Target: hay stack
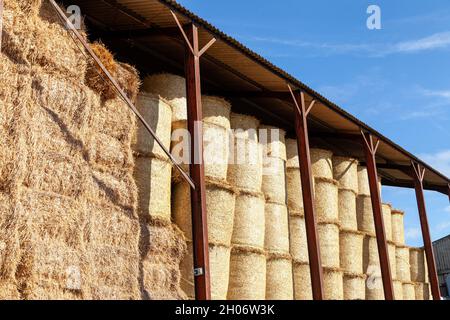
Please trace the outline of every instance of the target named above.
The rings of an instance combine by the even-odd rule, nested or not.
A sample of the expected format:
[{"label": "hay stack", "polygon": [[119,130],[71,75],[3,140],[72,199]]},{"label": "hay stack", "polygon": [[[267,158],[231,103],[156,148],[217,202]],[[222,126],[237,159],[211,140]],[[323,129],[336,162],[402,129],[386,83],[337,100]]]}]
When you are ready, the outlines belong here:
[{"label": "hay stack", "polygon": [[[162,149],[146,130],[143,125],[139,122],[137,127],[137,131],[133,134],[132,146],[135,157],[135,165],[134,176],[138,188],[139,196],[139,212],[141,217],[150,218],[160,218],[170,221],[171,215],[171,184],[172,166]],[[154,95],[142,93],[138,97],[137,108],[147,122],[167,149],[170,147],[171,129],[171,107],[163,100]]]},{"label": "hay stack", "polygon": [[366,296],[366,276],[361,274],[356,274],[344,272],[343,284],[344,296],[344,300],[365,300]]},{"label": "hay stack", "polygon": [[[206,204],[208,216],[208,224],[209,242],[230,247],[232,237],[234,220],[235,200],[236,197],[234,189],[224,182],[208,179],[206,182]],[[190,186],[185,182],[181,182],[174,185],[173,189],[172,208],[172,216],[174,221],[183,232],[188,240],[192,240],[192,219],[190,209]]]},{"label": "hay stack", "polygon": [[303,215],[304,211],[303,204],[303,199],[301,183],[301,178],[299,165],[298,152],[297,141],[293,139],[286,139],[287,149],[286,177],[287,197],[287,203],[290,214]]},{"label": "hay stack", "polygon": [[343,273],[342,269],[336,268],[326,268],[326,266],[323,270],[323,278],[324,300],[344,300],[343,277]]},{"label": "hay stack", "polygon": [[[367,168],[362,166],[358,166],[358,194],[361,195],[370,196],[370,189]],[[382,188],[381,182],[381,179],[382,178],[378,177],[378,185],[380,192]]]},{"label": "hay stack", "polygon": [[[220,244],[215,244],[210,242],[209,248],[210,264],[211,294],[211,298],[214,300],[226,300],[227,296],[230,267],[230,252],[231,250],[229,246],[224,246]],[[192,242],[188,240],[188,252],[182,261],[180,266],[182,277],[181,286],[183,290],[191,300],[195,298],[195,291],[193,271],[194,270],[193,263],[193,255]]]},{"label": "hay stack", "polygon": [[402,281],[397,280],[393,280],[394,298],[396,300],[403,300],[403,285]]},{"label": "hay stack", "polygon": [[356,204],[356,200],[357,194],[352,190],[339,188],[338,195],[338,204],[339,220],[342,227],[349,230],[358,230],[357,209]]},{"label": "hay stack", "polygon": [[339,221],[339,214],[338,185],[335,180],[321,177],[315,177],[315,188],[314,192],[315,208],[318,221]]},{"label": "hay stack", "polygon": [[392,227],[391,223],[392,207],[390,204],[383,203],[382,206],[383,220],[385,231],[386,240],[388,241],[392,241]]},{"label": "hay stack", "polygon": [[313,300],[312,293],[311,281],[310,272],[310,267],[308,263],[293,261],[293,268],[294,290],[294,300]]},{"label": "hay stack", "polygon": [[312,148],[310,151],[312,171],[313,176],[316,177],[329,179],[333,179],[333,169],[332,152],[327,150],[320,149],[316,149]]},{"label": "hay stack", "polygon": [[262,193],[254,193],[241,191],[236,195],[235,213],[233,230],[231,243],[239,245],[246,245],[262,249],[264,248],[265,230],[265,201]]},{"label": "hay stack", "polygon": [[324,222],[322,221],[318,223],[318,235],[320,246],[321,258],[322,266],[329,268],[340,268],[339,228],[339,224],[336,222]]},{"label": "hay stack", "polygon": [[333,168],[333,178],[337,181],[339,185],[339,189],[347,190],[351,190],[357,193],[358,191],[358,161],[355,159],[335,156],[331,159],[333,160],[332,164]]},{"label": "hay stack", "polygon": [[375,228],[373,212],[372,207],[371,197],[364,195],[358,195],[356,205],[357,214],[358,230],[371,234],[375,234]]},{"label": "hay stack", "polygon": [[346,273],[355,274],[359,275],[363,274],[363,257],[364,237],[364,233],[356,231],[343,229],[341,227],[339,242],[340,240],[340,246],[339,250],[340,254],[340,267],[343,268]]},{"label": "hay stack", "polygon": [[286,254],[280,254],[270,253],[267,258],[266,283],[266,300],[293,300],[294,296],[293,287],[292,260],[290,255]]},{"label": "hay stack", "polygon": [[266,256],[263,250],[256,248],[245,246],[234,246],[232,249],[230,263],[230,276],[227,299],[230,300],[264,300],[266,293]]},{"label": "hay stack", "polygon": [[392,240],[398,245],[404,245],[405,241],[404,232],[404,212],[399,210],[394,210],[393,208],[392,213],[391,219],[392,231]]},{"label": "hay stack", "polygon": [[265,206],[265,251],[272,252],[289,253],[289,228],[287,207],[284,205],[273,203],[267,202]]},{"label": "hay stack", "polygon": [[402,287],[402,296],[403,300],[407,300],[411,301],[412,300],[416,300],[415,291],[415,286],[413,282],[403,282]]},{"label": "hay stack", "polygon": [[416,300],[430,300],[430,291],[429,284],[421,282],[417,282],[419,283],[415,283],[415,294]]},{"label": "hay stack", "polygon": [[298,215],[290,214],[289,219],[290,248],[290,252],[294,261],[302,263],[309,263],[309,256],[308,251],[306,230],[305,223],[305,219],[303,215]]},{"label": "hay stack", "polygon": [[424,282],[427,280],[425,275],[426,271],[426,260],[425,253],[423,248],[410,248],[410,262],[411,280],[414,282]]},{"label": "hay stack", "polygon": [[397,246],[396,249],[396,271],[397,279],[400,281],[407,282],[411,281],[410,261],[409,252],[410,252],[409,247],[405,246]]},{"label": "hay stack", "polygon": [[227,180],[235,187],[244,190],[255,192],[260,192],[262,185],[263,164],[262,159],[262,147],[258,142],[257,129],[260,122],[255,118],[250,116],[232,113],[231,114],[231,128],[234,130],[233,133],[234,140],[233,145],[233,152],[228,169],[228,173]]}]

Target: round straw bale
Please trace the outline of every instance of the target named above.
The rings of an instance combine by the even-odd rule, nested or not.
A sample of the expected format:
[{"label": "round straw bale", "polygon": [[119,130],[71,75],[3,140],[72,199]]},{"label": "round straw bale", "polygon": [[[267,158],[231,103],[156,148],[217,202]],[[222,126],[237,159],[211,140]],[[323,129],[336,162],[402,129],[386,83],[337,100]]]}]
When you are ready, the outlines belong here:
[{"label": "round straw bale", "polygon": [[172,107],[173,112],[172,117],[172,122],[175,122],[183,120],[187,120],[186,84],[185,78],[176,75],[168,74],[155,74],[145,78],[144,80],[142,89],[144,91],[156,94],[167,100]]},{"label": "round straw bale", "polygon": [[356,194],[353,190],[343,189],[339,189],[338,194],[338,201],[339,221],[342,228],[350,230],[358,230],[358,226],[356,210]]},{"label": "round straw bale", "polygon": [[398,245],[402,245],[405,243],[404,228],[404,212],[399,210],[394,210],[393,208],[392,213],[391,221],[392,235],[392,240]]},{"label": "round straw bale", "polygon": [[416,283],[415,284],[415,294],[416,300],[430,300],[429,287],[430,286],[426,283],[420,282]]},{"label": "round straw bale", "polygon": [[303,203],[303,197],[301,183],[301,179],[300,170],[296,168],[286,168],[286,179],[287,199],[288,207],[290,212],[294,212],[298,214],[303,214],[304,210]]},{"label": "round straw bale", "polygon": [[358,166],[357,170],[358,176],[358,194],[361,195],[370,196],[370,191],[368,175],[367,168],[362,166]]},{"label": "round straw bale", "polygon": [[204,122],[216,125],[227,129],[231,128],[230,120],[231,104],[223,98],[210,96],[202,96],[203,120]]},{"label": "round straw bale", "polygon": [[252,140],[244,139],[239,139],[235,137],[234,140],[234,151],[233,156],[230,160],[230,163],[228,167],[228,172],[227,181],[235,187],[249,191],[260,192],[262,187],[263,164],[262,163],[262,148],[260,144]]},{"label": "round straw bale", "polygon": [[257,193],[239,192],[236,198],[234,224],[232,238],[232,244],[245,245],[261,248],[264,248],[265,228],[265,202],[263,194]]},{"label": "round straw bale", "polygon": [[[207,177],[220,180],[225,181],[227,177],[228,163],[230,148],[230,139],[228,130],[219,126],[207,123],[203,123],[203,156],[205,175]],[[185,157],[184,152],[190,152],[186,149],[181,149],[179,154],[174,150],[178,148],[178,144],[172,144],[172,153],[173,153],[183,159]],[[173,131],[186,128],[186,121],[180,121],[178,122],[173,122]],[[174,173],[174,180],[180,180],[180,174],[177,169]],[[188,165],[185,163],[182,167],[188,172]]]},{"label": "round straw bale", "polygon": [[425,268],[426,260],[424,250],[423,248],[410,248],[410,264],[411,276],[411,280],[415,282],[424,282],[426,281],[425,274]]},{"label": "round straw bale", "polygon": [[356,159],[341,157],[333,156],[333,173],[334,179],[338,181],[339,185],[339,188],[345,189],[352,190],[356,193],[358,192],[358,171],[357,173],[358,162]]},{"label": "round straw bale", "polygon": [[344,300],[365,300],[366,296],[366,286],[365,288],[366,280],[366,276],[361,274],[356,274],[344,272],[343,284],[344,294]]},{"label": "round straw bale", "polygon": [[312,294],[312,290],[310,272],[310,267],[308,263],[293,261],[293,270],[294,292],[294,296],[295,300],[313,300]]},{"label": "round straw bale", "polygon": [[394,298],[396,300],[403,300],[403,285],[402,281],[398,280],[393,280]]},{"label": "round straw bale", "polygon": [[227,300],[264,300],[266,293],[266,257],[263,250],[256,248],[244,246],[234,246],[231,251],[230,268],[230,276]]},{"label": "round straw bale", "polygon": [[289,219],[290,231],[290,252],[294,260],[298,262],[307,263],[309,262],[309,258],[306,233],[305,220],[303,216],[297,215],[290,215]]},{"label": "round straw bale", "polygon": [[323,268],[323,278],[324,300],[344,300],[343,277],[343,271],[338,268]]},{"label": "round straw bale", "polygon": [[322,266],[332,268],[340,268],[339,239],[339,225],[336,223],[318,222],[318,234],[319,240]]},{"label": "round straw bale", "polygon": [[381,270],[379,266],[372,266],[367,269],[366,274],[367,278],[366,283],[366,300],[384,300],[385,298],[383,285],[382,281]]},{"label": "round straw bale", "polygon": [[[211,290],[211,296],[212,300],[226,300],[227,295],[230,267],[230,253],[231,249],[229,247],[210,243],[209,248],[210,268]],[[194,273],[193,262],[193,254],[192,243],[188,241],[188,251],[181,263],[180,266],[182,276],[181,283],[182,290],[188,295],[189,298],[194,299],[195,295],[194,280],[193,271]]]},{"label": "round straw bale", "polygon": [[338,197],[338,189],[337,182],[331,179],[316,177],[315,180],[315,190],[314,194],[315,200],[315,208],[318,221],[338,221],[339,217],[339,210],[338,206],[339,202]]},{"label": "round straw bale", "polygon": [[[211,180],[207,180],[206,185],[206,204],[208,216],[208,225],[209,239],[211,243],[221,244],[226,246],[230,246],[233,229],[235,202],[235,192],[229,185],[223,182]],[[188,240],[192,240],[192,223],[190,199],[190,186],[185,181],[175,184],[172,191],[173,192],[172,203],[173,208],[172,212],[173,220],[184,233]]]},{"label": "round straw bale", "polygon": [[410,261],[409,252],[409,248],[405,246],[397,246],[396,249],[396,273],[398,281],[402,281],[406,282],[411,281]]},{"label": "round straw bale", "polygon": [[134,176],[138,190],[138,208],[140,216],[146,218],[151,218],[158,217],[170,221],[171,217],[171,177],[172,165],[166,160],[162,160],[157,158],[137,157],[135,160],[135,167]]},{"label": "round straw bale", "polygon": [[364,233],[356,231],[350,230],[341,229],[340,234],[340,266],[348,273],[359,274],[363,274],[363,255]]},{"label": "round straw bale", "polygon": [[[138,110],[155,133],[165,147],[169,150],[171,141],[171,123],[172,111],[169,105],[162,99],[155,95],[140,93],[138,97],[136,106]],[[159,145],[149,133],[139,120],[137,123],[137,130],[133,136],[132,145],[133,150],[140,155],[151,156],[157,155],[158,157],[168,158],[167,156]]]},{"label": "round straw bale", "polygon": [[259,127],[259,142],[263,145],[265,149],[263,155],[269,157],[282,159],[282,160],[286,161],[287,157],[286,150],[286,145],[285,138],[286,132],[282,129],[271,126],[263,125]]},{"label": "round straw bale", "polygon": [[295,168],[299,169],[300,165],[299,166],[298,147],[297,140],[293,139],[286,139],[287,160],[286,167],[289,168]]},{"label": "round straw bale", "polygon": [[358,226],[358,230],[371,234],[375,234],[375,227],[372,206],[371,197],[363,195],[358,195],[356,201],[356,209]]},{"label": "round straw bale", "polygon": [[317,149],[313,148],[310,150],[311,160],[312,172],[313,176],[325,178],[329,179],[333,179],[333,173],[332,152],[327,150],[321,149]]},{"label": "round straw bale", "polygon": [[385,231],[386,240],[388,241],[392,241],[392,231],[391,216],[392,206],[389,204],[383,203],[382,206],[383,219]]},{"label": "round straw bale", "polygon": [[366,235],[364,239],[363,256],[363,268],[366,273],[367,273],[369,269],[373,269],[380,266],[378,250],[377,241],[375,236],[370,235]]},{"label": "round straw bale", "polygon": [[268,202],[265,206],[265,249],[268,251],[288,253],[289,251],[289,230],[288,217],[287,206]]},{"label": "round straw bale", "polygon": [[397,267],[396,266],[396,245],[392,241],[388,241],[387,243],[388,247],[388,254],[390,265],[391,273],[393,278],[397,278],[396,271]]},{"label": "round straw bale", "polygon": [[262,185],[262,190],[265,195],[267,201],[274,202],[281,204],[286,204],[286,184],[285,165],[285,161],[281,159],[272,157],[264,158],[263,176]]},{"label": "round straw bale", "polygon": [[413,282],[403,282],[402,287],[402,292],[403,290],[402,296],[403,300],[411,301],[412,300],[416,300],[415,291],[415,287]]},{"label": "round straw bale", "polygon": [[293,300],[294,296],[293,287],[292,260],[290,256],[286,254],[272,254],[274,253],[268,255],[267,259],[266,280],[266,300]]},{"label": "round straw bale", "polygon": [[235,137],[239,139],[251,140],[258,143],[258,134],[259,120],[253,116],[234,113],[231,113],[230,120],[231,124],[231,128],[233,129]]}]

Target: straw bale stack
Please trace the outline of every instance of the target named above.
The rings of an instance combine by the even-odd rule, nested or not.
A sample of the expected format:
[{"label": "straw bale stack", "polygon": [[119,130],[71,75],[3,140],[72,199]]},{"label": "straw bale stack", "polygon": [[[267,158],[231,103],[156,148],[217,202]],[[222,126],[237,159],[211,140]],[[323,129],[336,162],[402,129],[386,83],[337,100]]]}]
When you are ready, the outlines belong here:
[{"label": "straw bale stack", "polygon": [[411,280],[415,282],[423,282],[427,281],[426,276],[426,260],[425,253],[423,248],[410,248],[410,262]]},{"label": "straw bale stack", "polygon": [[265,207],[265,251],[272,252],[289,253],[289,227],[287,207],[284,205],[274,203],[266,202]]},{"label": "straw bale stack", "polygon": [[264,195],[261,193],[255,193],[240,191],[236,197],[235,212],[232,239],[232,244],[242,245],[246,245],[263,249],[264,248],[265,230],[265,204]]},{"label": "straw bale stack", "polygon": [[[213,300],[226,300],[227,297],[230,267],[230,254],[231,250],[229,246],[225,246],[220,244],[215,244],[210,242],[209,248],[210,266],[211,290],[211,296]],[[191,300],[195,298],[195,291],[193,269],[194,271],[193,262],[193,253],[192,242],[188,240],[188,252],[182,261],[180,266],[182,277],[181,286],[183,290]]]},{"label": "straw bale stack", "polygon": [[325,267],[323,270],[323,277],[324,299],[327,300],[343,300],[344,298],[343,277],[343,273],[342,269],[338,268],[329,268]]},{"label": "straw bale stack", "polygon": [[286,132],[279,128],[272,126],[264,125],[259,126],[259,133],[258,137],[260,142],[264,147],[264,156],[271,158],[277,158],[285,161],[287,160],[286,141]]},{"label": "straw bale stack", "polygon": [[[236,194],[234,189],[228,184],[224,182],[207,179],[206,184],[206,204],[208,216],[208,227],[209,239],[211,243],[215,243],[219,245],[230,246],[233,232],[235,203]],[[172,216],[174,221],[183,232],[188,240],[192,240],[192,222],[190,209],[190,186],[184,181],[174,185],[173,189],[172,204]]]},{"label": "straw bale stack", "polygon": [[398,246],[397,244],[396,251],[396,271],[397,279],[400,281],[407,282],[411,281],[410,260],[410,252],[409,247],[405,246]]},{"label": "straw bale stack", "polygon": [[315,208],[318,221],[339,221],[339,210],[338,189],[338,185],[335,180],[321,177],[315,177],[315,188],[314,192]]},{"label": "straw bale stack", "polygon": [[265,195],[266,201],[282,204],[286,204],[286,182],[285,165],[285,161],[279,158],[270,157],[266,157],[264,160],[263,175],[262,186],[262,190]]},{"label": "straw bale stack", "polygon": [[350,230],[358,230],[357,208],[356,203],[357,194],[352,190],[342,189],[338,189],[338,204],[339,220],[342,228]]},{"label": "straw bale stack", "polygon": [[415,294],[416,300],[430,300],[430,290],[429,285],[428,283],[418,282],[414,284],[415,290]]},{"label": "straw bale stack", "polygon": [[233,152],[228,169],[227,181],[235,187],[239,189],[254,192],[260,192],[262,185],[263,164],[262,159],[262,155],[263,151],[261,146],[258,141],[257,130],[259,123],[257,119],[251,116],[231,113],[231,127],[233,130]]},{"label": "straw bale stack", "polygon": [[[367,168],[362,166],[358,166],[358,194],[361,195],[370,196],[370,189]],[[381,181],[380,177],[378,177],[378,185],[380,192],[382,188]]]},{"label": "straw bale stack", "polygon": [[230,276],[227,299],[230,300],[264,300],[266,295],[266,256],[264,251],[258,248],[247,246],[239,246],[237,245],[232,248],[230,263]]},{"label": "straw bale stack", "polygon": [[358,230],[371,234],[375,234],[375,227],[372,206],[371,197],[363,195],[358,195],[356,201],[356,210],[357,214]]},{"label": "straw bale stack", "polygon": [[320,249],[322,266],[330,268],[340,268],[340,259],[339,228],[339,224],[336,222],[329,222],[319,221],[317,231],[320,245]]},{"label": "straw bale stack", "polygon": [[340,246],[339,250],[340,254],[340,267],[343,268],[346,273],[362,275],[364,271],[363,268],[363,258],[364,236],[366,236],[362,232],[344,229],[341,228],[340,235]]},{"label": "straw bale stack", "polygon": [[306,233],[305,220],[304,216],[300,215],[296,215],[290,214],[289,218],[290,236],[290,252],[294,261],[304,263],[309,263],[309,258]]},{"label": "straw bale stack", "polygon": [[403,285],[402,281],[394,279],[393,281],[394,297],[395,300],[403,300]]},{"label": "straw bale stack", "polygon": [[310,268],[309,263],[293,261],[293,268],[294,290],[294,300],[313,300],[312,293],[311,281],[310,272]]},{"label": "straw bale stack", "polygon": [[357,172],[358,165],[358,161],[355,159],[344,157],[340,157],[334,156],[332,159],[333,175],[334,179],[338,182],[340,189],[351,190],[357,193],[358,191],[358,170]]},{"label": "straw bale stack", "polygon": [[345,272],[344,271],[343,284],[344,296],[344,300],[365,300],[366,296],[366,276],[362,274],[356,274]]},{"label": "straw bale stack", "polygon": [[366,274],[367,278],[366,283],[365,296],[366,294],[366,300],[384,300],[385,298],[382,280],[381,271],[379,267],[375,267],[373,268],[369,268],[367,273],[366,271]]},{"label": "straw bale stack", "polygon": [[312,171],[313,176],[317,178],[317,177],[329,179],[333,179],[333,169],[332,152],[328,150],[312,148],[310,151]]},{"label": "straw bale stack", "polygon": [[266,282],[266,300],[293,300],[294,297],[293,286],[292,260],[290,254],[269,253],[267,259]]},{"label": "straw bale stack", "polygon": [[404,245],[405,243],[404,228],[404,212],[399,210],[394,210],[393,208],[392,213],[391,219],[392,231],[392,240],[398,245]]},{"label": "straw bale stack", "polygon": [[402,296],[403,300],[407,300],[411,301],[412,300],[416,300],[415,290],[415,286],[413,282],[403,282],[402,287]]},{"label": "straw bale stack", "polygon": [[388,241],[387,243],[388,249],[388,255],[390,264],[390,268],[391,272],[393,278],[396,278],[396,272],[397,268],[396,263],[396,245],[392,241]]},{"label": "straw bale stack", "polygon": [[374,235],[366,234],[365,239],[364,237],[363,258],[363,267],[364,271],[368,271],[366,270],[371,266],[375,266],[379,267],[380,266],[378,250],[377,241],[376,237]]},{"label": "straw bale stack", "polygon": [[382,206],[383,220],[385,231],[386,240],[388,241],[392,241],[392,227],[391,220],[392,210],[392,206],[389,204],[383,203]]},{"label": "straw bale stack", "polygon": [[303,215],[304,211],[303,204],[303,199],[301,183],[301,176],[300,172],[298,154],[297,141],[293,139],[286,139],[287,147],[287,152],[286,175],[287,201],[289,212],[292,214]]}]

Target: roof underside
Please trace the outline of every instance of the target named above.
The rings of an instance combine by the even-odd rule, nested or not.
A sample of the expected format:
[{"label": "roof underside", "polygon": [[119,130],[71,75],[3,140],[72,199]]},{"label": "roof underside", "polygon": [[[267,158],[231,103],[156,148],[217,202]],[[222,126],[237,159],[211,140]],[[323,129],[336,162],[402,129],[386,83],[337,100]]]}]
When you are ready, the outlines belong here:
[{"label": "roof underside", "polygon": [[312,146],[330,148],[336,155],[349,156],[365,161],[361,145],[360,130],[368,131],[381,140],[377,155],[379,171],[385,185],[408,187],[414,187],[413,179],[404,171],[409,169],[412,159],[427,168],[424,183],[426,189],[434,190],[447,194],[450,182],[448,178],[403,149],[376,131],[343,110],[313,90],[204,21],[173,1],[167,0],[69,0],[70,4],[79,5],[86,18],[91,39],[100,39],[117,53],[118,58],[136,65],[143,75],[158,72],[170,72],[183,75],[185,44],[170,10],[174,11],[183,25],[193,22],[199,27],[200,46],[207,44],[214,36],[217,40],[202,58],[202,93],[220,95],[232,101],[234,111],[244,113],[253,114],[266,123],[282,127],[293,137],[294,105],[288,94],[288,83],[294,88],[302,90],[306,93],[309,101],[316,100],[316,104],[310,115],[309,123]]}]

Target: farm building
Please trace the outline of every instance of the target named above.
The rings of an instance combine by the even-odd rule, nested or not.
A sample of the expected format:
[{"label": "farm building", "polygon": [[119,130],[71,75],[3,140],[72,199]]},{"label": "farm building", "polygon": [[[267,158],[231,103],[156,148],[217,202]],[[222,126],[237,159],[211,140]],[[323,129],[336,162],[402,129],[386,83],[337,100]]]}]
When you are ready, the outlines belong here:
[{"label": "farm building", "polygon": [[[422,190],[432,190],[450,197],[450,179],[330,101],[171,0],[69,0],[58,6],[53,0],[2,0],[0,99],[0,299],[100,299],[361,300],[416,300],[439,299],[439,286]],[[405,246],[403,212],[381,201],[381,185],[415,188],[425,244],[424,249]],[[78,29],[66,15],[66,5],[78,5],[84,18]],[[183,140],[185,130],[191,135]]]}]

